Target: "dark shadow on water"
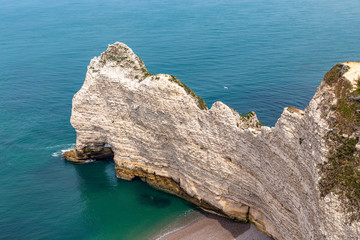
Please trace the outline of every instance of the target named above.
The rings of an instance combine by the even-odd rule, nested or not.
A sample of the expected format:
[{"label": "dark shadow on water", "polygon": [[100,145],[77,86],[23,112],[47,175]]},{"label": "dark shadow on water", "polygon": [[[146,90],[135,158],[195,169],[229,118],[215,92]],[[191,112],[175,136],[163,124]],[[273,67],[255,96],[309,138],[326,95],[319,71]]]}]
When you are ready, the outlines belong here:
[{"label": "dark shadow on water", "polygon": [[[143,192],[137,196],[137,202],[141,205],[149,206],[157,208],[165,208],[172,204],[170,198],[169,200],[169,195],[158,189],[156,189],[147,184],[142,181],[141,181],[139,177],[137,177],[131,181],[135,183],[146,184],[147,187],[149,187],[148,191],[144,192]],[[123,180],[118,180],[121,181]]]},{"label": "dark shadow on water", "polygon": [[[82,164],[73,164],[76,171],[79,177],[81,189],[82,191],[83,192],[90,189],[93,191],[99,189],[103,189],[102,190],[111,188],[112,187],[111,180],[106,172],[106,170],[107,166],[112,165],[114,165],[113,164],[112,160],[108,160],[106,161],[98,161],[90,163]],[[71,164],[73,163],[68,163]]]},{"label": "dark shadow on water", "polygon": [[[119,179],[115,177],[114,162],[112,161],[97,161],[92,163],[80,164],[76,164],[68,163],[69,164],[73,164],[78,176],[79,188],[83,196],[86,201],[91,201],[95,192],[100,191],[104,193],[114,192],[112,198],[119,194],[123,194],[125,189],[131,188],[136,190],[125,193],[130,195],[131,193],[138,206],[149,206],[155,208],[166,208],[171,205],[173,200],[178,197],[152,187],[146,183],[142,182],[139,178],[129,181]],[[190,209],[196,207],[188,202],[184,201],[183,204],[187,205]]]},{"label": "dark shadow on water", "polygon": [[138,198],[138,202],[143,205],[149,205],[153,207],[160,208],[164,208],[170,205],[172,201],[166,198],[150,194],[146,193],[142,193],[144,194],[140,194]]},{"label": "dark shadow on water", "polygon": [[[106,225],[111,226],[118,221],[122,222],[121,226],[124,230],[133,228],[132,222],[138,220],[142,213],[142,210],[135,212],[127,211],[128,208],[132,208],[137,209],[142,206],[146,208],[152,208],[156,211],[161,211],[171,206],[173,202],[177,197],[151,187],[137,178],[130,182],[115,178],[114,161],[98,161],[96,162],[78,165],[72,164],[77,172],[79,188],[81,195],[86,207],[84,209],[84,217],[89,224],[89,234],[95,234],[105,230],[100,230],[102,225]],[[240,234],[248,235],[255,240],[271,240],[271,238],[253,227],[248,223],[242,223],[220,216],[203,211],[198,208],[198,210],[204,217],[216,220],[236,239],[243,240],[243,238],[237,238]],[[195,205],[184,201],[185,204],[194,209]],[[135,202],[127,201],[123,202],[127,196]],[[110,227],[107,231],[112,231]],[[131,191],[128,189],[137,189]]]}]

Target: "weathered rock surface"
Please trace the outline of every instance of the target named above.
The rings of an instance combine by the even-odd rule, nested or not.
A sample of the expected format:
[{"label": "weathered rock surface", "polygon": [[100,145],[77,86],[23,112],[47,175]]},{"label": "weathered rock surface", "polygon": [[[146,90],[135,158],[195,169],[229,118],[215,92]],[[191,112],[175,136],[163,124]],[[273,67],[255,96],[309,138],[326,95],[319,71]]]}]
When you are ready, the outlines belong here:
[{"label": "weathered rock surface", "polygon": [[[337,111],[332,107],[337,101],[342,90],[335,84],[323,81],[305,111],[294,108],[285,108],[275,127],[262,126],[254,113],[242,116],[221,102],[215,102],[209,110],[203,101],[173,76],[165,74],[151,75],[146,69],[142,61],[124,43],[114,43],[102,55],[91,60],[83,86],[73,98],[71,122],[77,133],[76,148],[65,157],[74,161],[78,153],[84,161],[84,152],[102,151],[105,143],[109,143],[113,152],[118,177],[130,180],[138,177],[152,185],[168,191],[206,208],[239,220],[250,220],[260,229],[277,239],[359,239],[360,226],[358,220],[349,223],[345,209],[336,191],[332,191],[323,196],[319,184],[320,180],[327,177],[321,173],[321,167],[330,160],[331,145],[327,136]],[[355,89],[360,75],[360,64],[351,62],[337,65],[335,81],[339,79],[348,83]],[[354,129],[352,137],[357,137],[357,133]]]}]

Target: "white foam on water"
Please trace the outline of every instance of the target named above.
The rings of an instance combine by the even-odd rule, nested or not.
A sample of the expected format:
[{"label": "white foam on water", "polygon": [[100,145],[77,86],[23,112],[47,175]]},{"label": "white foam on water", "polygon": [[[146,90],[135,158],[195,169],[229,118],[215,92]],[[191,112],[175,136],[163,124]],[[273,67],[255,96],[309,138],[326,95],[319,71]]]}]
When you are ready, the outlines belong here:
[{"label": "white foam on water", "polygon": [[85,163],[91,163],[96,161],[96,159],[89,159],[84,162]]},{"label": "white foam on water", "polygon": [[157,237],[155,240],[159,240],[163,239],[169,235],[176,232],[181,230],[188,226],[189,225],[185,225],[177,228],[174,228],[174,229],[163,234]]},{"label": "white foam on water", "polygon": [[57,157],[62,153],[58,152],[55,152],[51,154],[52,155],[50,156]]},{"label": "white foam on water", "polygon": [[72,144],[66,144],[51,146],[53,147],[47,147],[50,149],[52,148],[63,147],[61,148],[66,147],[66,149],[62,149],[55,152],[50,155],[53,157],[57,157],[62,156],[63,153],[72,149],[76,146],[73,142]]},{"label": "white foam on water", "polygon": [[161,240],[166,239],[166,237],[187,227],[199,219],[199,213],[191,209],[180,215],[177,220],[176,220],[172,223],[167,225],[162,231],[152,238],[150,239],[157,240]]},{"label": "white foam on water", "polygon": [[[52,153],[51,156],[53,157],[57,157],[61,156],[66,152],[75,148],[76,144],[72,143],[73,144],[66,144],[58,145],[51,147],[48,148],[63,147],[67,147],[64,149],[62,149]],[[85,163],[91,163],[96,161],[96,159],[89,159],[84,162]]]}]

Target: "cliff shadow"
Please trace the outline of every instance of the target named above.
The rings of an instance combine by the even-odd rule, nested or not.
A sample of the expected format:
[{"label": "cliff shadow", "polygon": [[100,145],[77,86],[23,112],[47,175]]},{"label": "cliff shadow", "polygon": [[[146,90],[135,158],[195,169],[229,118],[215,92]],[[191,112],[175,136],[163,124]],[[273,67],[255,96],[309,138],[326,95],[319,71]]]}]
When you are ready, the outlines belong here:
[{"label": "cliff shadow", "polygon": [[244,223],[237,221],[221,216],[200,210],[199,210],[201,214],[212,222],[212,224],[217,225],[219,224],[224,229],[233,236],[234,239],[239,240],[273,240],[273,239],[264,233],[259,230],[251,223]]},{"label": "cliff shadow", "polygon": [[148,192],[144,192],[138,195],[137,200],[138,203],[142,205],[146,205],[157,208],[165,208],[171,205],[171,200],[168,196],[164,196],[164,192],[160,190],[154,188],[150,186],[146,183],[141,181],[140,178],[136,177],[136,178],[131,181],[133,181],[148,185],[150,188]]}]

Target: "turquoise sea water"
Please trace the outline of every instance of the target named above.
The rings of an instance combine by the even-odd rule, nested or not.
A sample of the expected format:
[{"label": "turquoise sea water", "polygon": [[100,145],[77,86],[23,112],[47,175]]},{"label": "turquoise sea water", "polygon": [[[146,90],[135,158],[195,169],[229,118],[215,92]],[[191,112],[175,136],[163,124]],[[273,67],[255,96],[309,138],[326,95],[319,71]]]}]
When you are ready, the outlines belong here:
[{"label": "turquoise sea water", "polygon": [[242,113],[254,110],[265,125],[274,125],[284,106],[305,107],[313,95],[325,72],[338,62],[351,60],[360,62],[360,2],[351,0],[338,1],[330,0],[304,1],[266,0],[243,0],[216,1],[212,0],[176,1],[144,0],[125,1],[119,0],[86,0],[68,1],[22,0],[16,1],[0,0],[0,213],[0,239],[144,239],[194,207],[182,200],[151,188],[139,181],[129,182],[116,179],[113,163],[98,162],[82,165],[69,164],[61,158],[61,150],[73,147],[76,136],[69,122],[72,96],[79,90],[83,82],[89,60],[106,49],[108,44],[118,41],[125,42],[142,58],[150,72],[173,74],[204,98],[209,106],[216,101],[222,101]]}]

